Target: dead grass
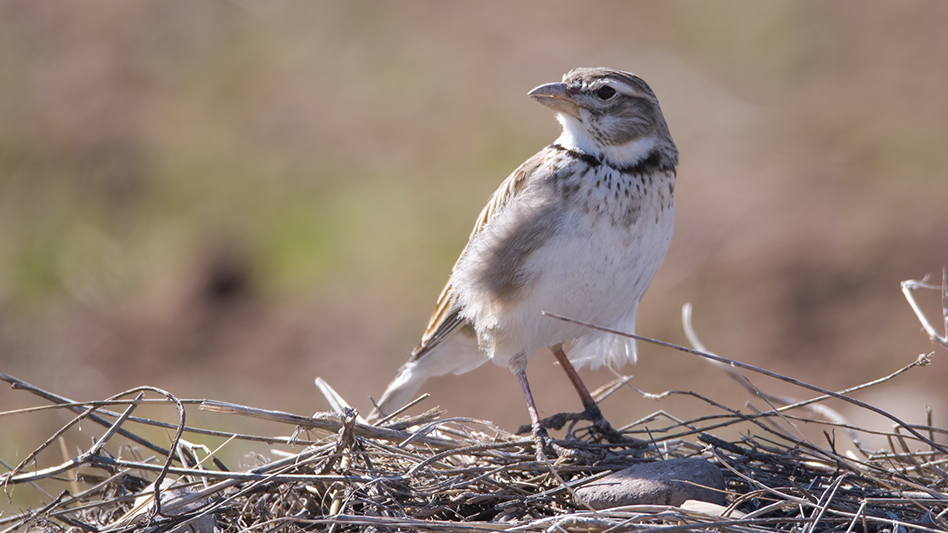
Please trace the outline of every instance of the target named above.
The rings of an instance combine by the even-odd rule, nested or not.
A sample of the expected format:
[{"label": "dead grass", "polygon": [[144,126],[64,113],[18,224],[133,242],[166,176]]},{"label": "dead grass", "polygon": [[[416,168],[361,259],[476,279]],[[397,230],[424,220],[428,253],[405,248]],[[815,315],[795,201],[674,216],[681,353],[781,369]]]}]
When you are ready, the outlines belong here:
[{"label": "dead grass", "polygon": [[[908,425],[889,413],[849,396],[931,362],[925,354],[892,374],[846,391],[834,392],[698,350],[675,347],[727,365],[732,375],[767,405],[736,410],[689,391],[667,391],[702,399],[708,407],[703,417],[686,421],[661,411],[620,429],[637,443],[601,444],[586,427],[569,427],[561,444],[574,452],[555,461],[537,460],[532,439],[503,431],[486,422],[463,418],[446,418],[436,410],[368,425],[340,399],[341,411],[309,417],[213,401],[183,400],[154,387],[140,387],[98,402],[75,402],[2,373],[0,378],[52,404],[0,414],[34,416],[50,409],[72,410],[76,416],[0,479],[7,491],[21,485],[52,481],[60,493],[48,495],[40,507],[0,518],[4,532],[40,529],[71,531],[296,531],[308,530],[535,531],[615,532],[636,530],[807,531],[942,531],[948,528],[948,495],[946,491],[948,452],[937,440],[948,430],[927,425]],[[574,496],[576,488],[635,462],[699,456],[718,466],[727,480],[727,509],[700,511],[667,506],[639,505],[594,511]],[[237,434],[186,425],[188,410],[196,407],[219,416],[252,416],[296,427],[291,436]],[[894,429],[886,434],[889,450],[868,450],[859,435],[876,432],[853,426],[823,403],[830,399],[846,401],[891,419]],[[34,467],[69,432],[90,421],[108,430],[82,453],[49,468]],[[295,446],[297,453],[274,451],[257,467],[233,471],[215,456],[225,447],[239,446],[243,440]],[[756,372],[793,383],[818,395],[801,402],[768,394],[755,387],[744,372]],[[172,406],[178,413],[177,424],[133,416],[137,406],[156,403]],[[159,426],[175,433],[168,449],[140,436],[143,426]],[[626,385],[628,379],[621,378],[596,392],[601,399]],[[840,451],[835,432],[851,436],[856,451]],[[821,427],[826,442],[813,441],[800,429],[805,426]],[[206,437],[227,439],[213,451],[197,442]],[[722,434],[741,435],[735,439],[720,438]]]}]

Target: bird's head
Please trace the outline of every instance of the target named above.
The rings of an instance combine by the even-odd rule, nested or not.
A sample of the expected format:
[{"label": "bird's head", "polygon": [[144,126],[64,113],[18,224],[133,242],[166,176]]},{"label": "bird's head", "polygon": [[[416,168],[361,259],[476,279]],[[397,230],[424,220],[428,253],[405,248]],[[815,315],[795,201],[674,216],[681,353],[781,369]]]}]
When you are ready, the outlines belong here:
[{"label": "bird's head", "polygon": [[577,68],[564,75],[562,82],[541,85],[528,93],[530,97],[558,112],[558,119],[563,127],[563,133],[558,142],[568,148],[580,150],[591,155],[603,157],[618,165],[630,165],[649,156],[653,151],[658,150],[677,163],[677,152],[655,94],[644,80],[628,72],[606,68]]}]

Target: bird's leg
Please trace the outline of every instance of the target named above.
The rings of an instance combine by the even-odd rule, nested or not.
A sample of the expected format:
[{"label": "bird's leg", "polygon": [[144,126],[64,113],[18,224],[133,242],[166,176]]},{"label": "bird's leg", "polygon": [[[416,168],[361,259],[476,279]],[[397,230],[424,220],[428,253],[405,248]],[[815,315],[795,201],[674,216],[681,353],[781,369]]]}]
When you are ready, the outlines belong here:
[{"label": "bird's leg", "polygon": [[600,419],[602,418],[601,412],[596,402],[566,355],[561,344],[549,348],[567,375],[578,394],[584,407],[584,412],[594,418],[589,418],[589,420]]},{"label": "bird's leg", "polygon": [[538,460],[542,461],[546,459],[543,449],[549,444],[549,436],[547,431],[540,422],[539,414],[530,389],[525,370],[525,367],[515,372],[522,389],[523,393],[531,419],[533,436],[536,442],[536,451]]},{"label": "bird's leg", "polygon": [[581,399],[585,411],[579,414],[580,418],[593,422],[595,427],[609,442],[614,443],[624,442],[628,440],[617,431],[611,425],[603,416],[596,402],[581,379],[578,373],[569,360],[561,344],[549,348],[567,375]]}]

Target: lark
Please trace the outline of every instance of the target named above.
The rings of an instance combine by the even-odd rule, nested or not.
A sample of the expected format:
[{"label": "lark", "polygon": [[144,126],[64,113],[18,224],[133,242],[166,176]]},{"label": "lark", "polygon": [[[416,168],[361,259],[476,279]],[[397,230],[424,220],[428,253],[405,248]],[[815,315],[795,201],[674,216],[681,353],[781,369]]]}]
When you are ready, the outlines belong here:
[{"label": "lark", "polygon": [[576,371],[581,367],[620,366],[636,360],[635,340],[594,330],[544,316],[543,311],[633,333],[639,302],[663,261],[672,237],[674,222],[674,193],[678,152],[653,90],[633,73],[607,68],[578,68],[568,72],[560,83],[541,84],[527,95],[555,111],[563,132],[554,142],[529,159],[502,182],[479,215],[468,242],[455,265],[421,341],[376,404],[381,414],[389,413],[411,400],[427,379],[451,373],[464,374],[488,361],[508,367],[520,382],[535,434],[541,445],[549,439],[534,402],[526,374],[527,360],[547,348],[566,372],[584,405],[582,417],[596,422],[611,438],[616,436]]}]

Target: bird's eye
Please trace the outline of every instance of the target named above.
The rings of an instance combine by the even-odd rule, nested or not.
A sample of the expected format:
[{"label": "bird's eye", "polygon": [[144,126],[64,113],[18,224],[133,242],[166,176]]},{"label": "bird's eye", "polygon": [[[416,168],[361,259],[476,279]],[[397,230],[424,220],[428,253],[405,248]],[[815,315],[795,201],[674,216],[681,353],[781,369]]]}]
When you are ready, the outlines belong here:
[{"label": "bird's eye", "polygon": [[616,95],[616,90],[611,87],[607,86],[603,86],[595,93],[597,97],[601,100],[605,101],[611,98]]}]

